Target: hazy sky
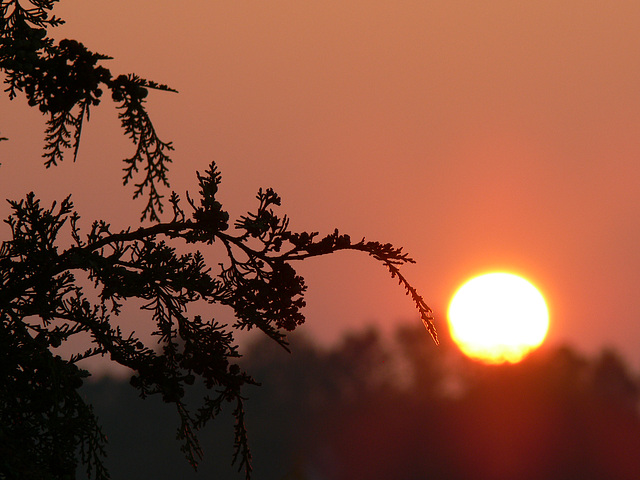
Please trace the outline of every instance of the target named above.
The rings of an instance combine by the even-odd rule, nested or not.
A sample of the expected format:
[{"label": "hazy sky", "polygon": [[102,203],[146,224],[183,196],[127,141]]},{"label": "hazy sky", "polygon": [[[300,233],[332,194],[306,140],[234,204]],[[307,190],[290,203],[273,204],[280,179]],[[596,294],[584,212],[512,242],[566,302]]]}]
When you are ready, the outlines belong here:
[{"label": "hazy sky", "polygon": [[[222,200],[234,216],[253,208],[258,187],[272,186],[281,196],[294,228],[329,232],[335,227],[359,237],[402,245],[419,263],[404,270],[438,315],[437,326],[445,330],[445,309],[452,294],[465,279],[488,270],[505,269],[529,278],[545,294],[551,311],[550,343],[568,342],[589,352],[607,345],[618,348],[640,368],[640,4],[637,0],[492,2],[401,0],[253,1],[63,0],[55,12],[69,22],[55,35],[77,38],[93,49],[116,58],[108,63],[114,74],[134,72],[178,89],[180,94],[153,93],[148,104],[161,137],[173,140],[176,148],[170,179],[178,193],[195,189],[195,173],[214,159],[223,173]],[[118,227],[137,220],[143,204],[130,205],[131,190],[121,187],[121,160],[133,150],[119,132],[116,112],[109,100],[94,111],[84,133],[79,161],[46,173],[40,164],[44,120],[23,101],[0,99],[0,132],[12,141],[0,144],[0,191],[3,197],[19,198],[32,189],[48,201],[73,192],[77,207],[87,222],[98,216],[112,221]],[[379,264],[353,252],[299,265],[308,282],[307,331],[330,341],[347,329],[371,322],[390,326],[402,320],[418,319],[409,300]]]}]

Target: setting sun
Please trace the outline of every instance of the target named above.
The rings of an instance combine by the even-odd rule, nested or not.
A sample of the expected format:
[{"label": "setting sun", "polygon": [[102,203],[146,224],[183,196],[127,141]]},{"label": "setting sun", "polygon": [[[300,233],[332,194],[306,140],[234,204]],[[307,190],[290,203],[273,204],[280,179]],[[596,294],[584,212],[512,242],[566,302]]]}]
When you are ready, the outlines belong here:
[{"label": "setting sun", "polygon": [[449,324],[453,340],[468,357],[488,363],[515,363],[520,361],[532,350],[538,347],[543,341],[548,330],[549,318],[547,307],[543,296],[531,283],[519,276],[507,273],[488,273],[469,280],[455,293],[449,307],[448,316]]}]

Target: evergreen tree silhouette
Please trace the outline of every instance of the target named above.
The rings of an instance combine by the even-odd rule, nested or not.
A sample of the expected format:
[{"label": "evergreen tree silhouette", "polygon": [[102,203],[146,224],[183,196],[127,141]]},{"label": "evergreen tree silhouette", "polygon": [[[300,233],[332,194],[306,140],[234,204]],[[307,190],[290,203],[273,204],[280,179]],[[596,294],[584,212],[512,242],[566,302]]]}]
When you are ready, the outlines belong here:
[{"label": "evergreen tree silhouette", "polygon": [[[51,13],[57,0],[0,1],[0,65],[9,99],[24,95],[30,107],[37,107],[47,118],[43,155],[46,168],[58,165],[69,151],[76,161],[83,127],[107,91],[116,102],[123,131],[133,142],[135,152],[125,160],[123,184],[134,183],[133,198],[143,196],[148,200],[140,218],[151,223],[115,231],[107,221],[97,220],[84,225],[69,196],[46,208],[32,192],[21,200],[10,200],[11,213],[6,222],[12,233],[0,248],[0,477],[10,479],[74,479],[78,462],[82,463],[90,478],[109,479],[103,460],[106,439],[90,405],[77,393],[88,373],[76,365],[80,360],[100,354],[134,371],[130,382],[142,398],[155,394],[176,407],[180,422],[177,434],[186,458],[195,468],[203,454],[196,432],[219,414],[225,404],[231,403],[235,419],[233,460],[249,479],[252,469],[245,418],[243,387],[257,382],[238,365],[239,352],[234,332],[257,328],[287,350],[287,334],[303,323],[305,281],[294,269],[294,262],[343,250],[365,252],[383,265],[412,299],[428,332],[438,342],[431,309],[398,269],[413,260],[398,247],[373,241],[354,241],[337,230],[327,235],[290,231],[287,216],[277,213],[282,199],[271,189],[259,190],[256,209],[233,221],[216,197],[222,178],[214,163],[197,175],[200,191],[193,199],[187,192],[186,203],[173,191],[165,201],[172,144],[159,137],[144,105],[149,89],[176,92],[169,87],[131,74],[114,75],[103,63],[111,57],[91,51],[76,40],[53,41],[48,31],[64,22]],[[160,351],[112,325],[125,303],[138,299],[156,328]],[[233,325],[220,324],[214,319],[187,315],[187,307],[195,301],[229,306],[236,316]],[[227,254],[217,265],[208,265],[201,253],[180,253],[178,245],[185,243],[203,246],[217,242]],[[64,359],[51,351],[73,336],[89,334],[93,347]],[[185,393],[199,379],[209,391],[195,411],[186,407]],[[60,239],[64,226],[70,227],[72,245]],[[90,295],[80,272],[91,281],[98,298]]]}]

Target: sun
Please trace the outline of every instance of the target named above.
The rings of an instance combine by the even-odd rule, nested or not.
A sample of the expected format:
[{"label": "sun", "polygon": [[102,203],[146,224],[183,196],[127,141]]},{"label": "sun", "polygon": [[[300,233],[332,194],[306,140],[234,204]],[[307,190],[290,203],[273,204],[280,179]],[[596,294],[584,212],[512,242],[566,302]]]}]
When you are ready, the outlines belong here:
[{"label": "sun", "polygon": [[546,303],[542,295],[530,282],[519,276],[509,273],[497,272],[480,275],[466,282],[454,295],[449,306],[448,317],[452,338],[466,356],[480,361],[493,364],[518,362],[544,341],[549,325],[549,316]]}]

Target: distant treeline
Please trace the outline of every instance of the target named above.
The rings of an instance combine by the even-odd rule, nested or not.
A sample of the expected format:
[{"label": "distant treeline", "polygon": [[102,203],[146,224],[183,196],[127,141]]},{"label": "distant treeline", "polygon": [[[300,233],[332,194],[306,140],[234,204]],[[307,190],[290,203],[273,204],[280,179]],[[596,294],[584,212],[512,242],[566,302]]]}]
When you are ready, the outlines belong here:
[{"label": "distant treeline", "polygon": [[[303,337],[293,337],[291,355],[267,340],[255,344],[244,358],[245,366],[263,386],[247,389],[248,424],[254,461],[255,480],[328,479],[409,480],[428,479],[466,480],[503,479],[640,479],[640,419],[638,415],[638,383],[615,352],[605,351],[594,358],[585,358],[569,348],[540,349],[517,366],[485,366],[466,360],[446,339],[436,348],[421,328],[399,328],[392,344],[373,329],[346,336],[336,348],[322,349]],[[94,406],[109,438],[107,463],[114,479],[239,479],[244,477],[230,465],[234,421],[230,415],[220,418],[200,434],[205,454],[197,473],[183,460],[175,436],[178,415],[158,398],[139,399],[128,383],[105,379],[85,384],[83,391]]]}]

